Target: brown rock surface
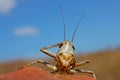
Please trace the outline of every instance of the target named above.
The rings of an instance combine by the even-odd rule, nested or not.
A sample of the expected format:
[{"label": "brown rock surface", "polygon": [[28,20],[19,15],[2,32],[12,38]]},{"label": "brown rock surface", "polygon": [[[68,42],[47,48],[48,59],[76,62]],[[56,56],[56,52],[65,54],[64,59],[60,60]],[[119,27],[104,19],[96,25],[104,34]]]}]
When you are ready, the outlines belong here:
[{"label": "brown rock surface", "polygon": [[0,76],[0,80],[94,80],[92,77],[83,75],[54,75],[47,72],[39,68],[36,68],[29,67],[19,70],[8,73]]}]

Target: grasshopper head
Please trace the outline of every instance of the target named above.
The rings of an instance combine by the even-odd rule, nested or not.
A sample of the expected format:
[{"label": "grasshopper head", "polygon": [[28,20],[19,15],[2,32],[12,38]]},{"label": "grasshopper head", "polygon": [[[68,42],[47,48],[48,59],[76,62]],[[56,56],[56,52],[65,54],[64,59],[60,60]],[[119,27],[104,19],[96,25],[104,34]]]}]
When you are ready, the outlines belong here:
[{"label": "grasshopper head", "polygon": [[69,67],[72,63],[73,65],[74,59],[74,47],[72,43],[73,42],[67,41],[63,41],[65,42],[62,42],[58,51],[58,57],[60,64],[64,67]]},{"label": "grasshopper head", "polygon": [[72,42],[68,41],[64,41],[64,43],[63,41],[59,47],[58,53],[64,53],[73,54],[74,56],[74,51],[75,49]]}]

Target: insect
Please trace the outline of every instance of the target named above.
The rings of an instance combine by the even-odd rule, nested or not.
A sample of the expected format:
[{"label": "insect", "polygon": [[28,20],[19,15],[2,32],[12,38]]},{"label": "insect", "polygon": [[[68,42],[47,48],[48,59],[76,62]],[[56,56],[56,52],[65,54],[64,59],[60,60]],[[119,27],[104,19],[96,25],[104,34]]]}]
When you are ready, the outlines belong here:
[{"label": "insect", "polygon": [[[47,55],[53,58],[54,58],[54,59],[57,63],[56,65],[52,65],[49,63],[41,60],[37,60],[29,64],[19,68],[20,69],[25,68],[23,67],[28,67],[32,65],[37,63],[41,63],[45,65],[54,71],[51,73],[56,74],[61,74],[65,73],[67,74],[82,73],[86,73],[91,74],[96,80],[96,78],[95,74],[91,71],[78,69],[75,69],[75,67],[84,65],[88,63],[90,63],[90,61],[88,60],[82,62],[76,63],[75,54],[75,49],[73,43],[74,38],[76,31],[77,30],[80,23],[82,19],[83,15],[82,16],[79,21],[75,29],[72,37],[72,41],[69,41],[65,39],[66,35],[66,28],[65,21],[62,9],[58,2],[55,0],[55,1],[61,12],[64,26],[64,41],[60,43],[45,47],[41,48],[40,51],[41,51]],[[57,54],[56,54],[52,52],[47,50],[48,49],[52,48],[54,47],[59,47],[58,52],[57,50]]]}]

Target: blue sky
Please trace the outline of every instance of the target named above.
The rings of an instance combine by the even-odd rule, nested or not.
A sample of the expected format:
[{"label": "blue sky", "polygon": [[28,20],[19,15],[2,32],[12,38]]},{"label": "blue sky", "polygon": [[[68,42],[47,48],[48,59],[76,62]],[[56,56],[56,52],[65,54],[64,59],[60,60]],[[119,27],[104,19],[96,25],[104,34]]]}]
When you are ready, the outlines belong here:
[{"label": "blue sky", "polygon": [[[13,59],[24,58],[33,58],[46,57],[46,55],[41,53],[39,50],[42,47],[57,43],[63,41],[63,34],[64,34],[63,30],[63,26],[61,14],[59,9],[55,3],[54,0],[0,0],[0,61],[15,60]],[[120,35],[119,37],[120,31],[120,0],[58,0],[63,9],[64,14],[66,23],[67,33],[67,40],[70,40],[76,25],[79,19],[80,14],[79,14],[82,10],[84,13],[84,17],[76,33],[74,41],[74,45],[76,49],[76,52],[91,52],[108,49],[109,48],[115,48],[119,46],[120,46]],[[54,51],[57,49],[53,50]]]}]

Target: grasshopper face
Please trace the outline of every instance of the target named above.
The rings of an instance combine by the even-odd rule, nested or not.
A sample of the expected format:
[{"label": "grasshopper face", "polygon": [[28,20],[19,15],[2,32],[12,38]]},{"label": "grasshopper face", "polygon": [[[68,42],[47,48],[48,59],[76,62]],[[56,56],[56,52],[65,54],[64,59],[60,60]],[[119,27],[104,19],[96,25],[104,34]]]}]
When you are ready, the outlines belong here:
[{"label": "grasshopper face", "polygon": [[58,51],[58,56],[57,54],[58,58],[58,59],[60,63],[60,64],[62,67],[66,67],[66,68],[73,64],[74,62],[74,47],[72,43],[73,42],[67,41],[63,41],[65,42],[62,42]]}]

